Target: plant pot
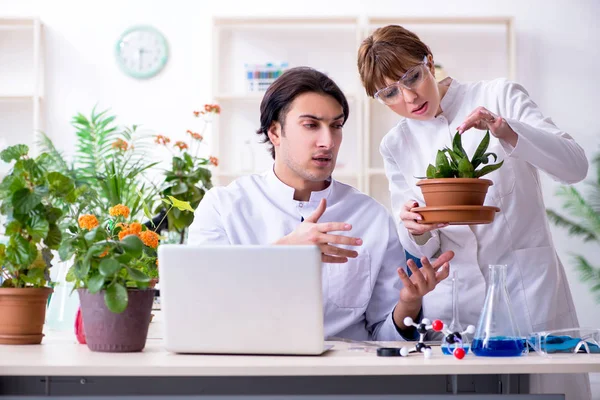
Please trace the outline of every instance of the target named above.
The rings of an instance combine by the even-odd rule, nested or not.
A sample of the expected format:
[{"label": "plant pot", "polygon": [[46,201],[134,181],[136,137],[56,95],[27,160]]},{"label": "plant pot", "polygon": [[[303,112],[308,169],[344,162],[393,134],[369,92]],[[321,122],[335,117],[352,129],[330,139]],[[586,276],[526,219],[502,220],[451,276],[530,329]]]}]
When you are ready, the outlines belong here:
[{"label": "plant pot", "polygon": [[438,178],[436,179],[426,179],[418,181],[416,185],[420,187],[427,207],[453,206],[462,205],[483,206],[489,186],[493,185],[492,180],[477,178]]},{"label": "plant pot", "polygon": [[104,299],[104,290],[93,295],[86,289],[78,289],[80,299],[86,343],[90,350],[100,352],[138,352],[144,349],[148,332],[151,311],[155,292],[153,289],[143,290],[128,290],[128,306],[122,313],[113,313],[106,307]]},{"label": "plant pot", "polygon": [[20,345],[29,344],[40,344],[44,335],[43,333],[43,326],[45,321],[46,309],[49,295],[52,293],[53,289],[49,288],[0,288],[0,344]]}]

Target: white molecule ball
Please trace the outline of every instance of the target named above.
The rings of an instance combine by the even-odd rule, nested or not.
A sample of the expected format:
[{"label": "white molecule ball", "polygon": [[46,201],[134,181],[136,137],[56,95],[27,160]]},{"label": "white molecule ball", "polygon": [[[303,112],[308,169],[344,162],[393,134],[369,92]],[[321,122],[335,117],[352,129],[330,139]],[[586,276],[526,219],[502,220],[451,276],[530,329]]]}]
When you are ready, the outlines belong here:
[{"label": "white molecule ball", "polygon": [[427,359],[431,358],[432,356],[432,350],[430,349],[425,349],[423,353],[424,353],[424,357]]},{"label": "white molecule ball", "polygon": [[410,317],[405,317],[403,321],[405,326],[412,326],[413,322],[413,319]]},{"label": "white molecule ball", "polygon": [[409,348],[407,347],[402,347],[400,351],[400,355],[403,357],[404,357],[408,356],[409,352]]}]

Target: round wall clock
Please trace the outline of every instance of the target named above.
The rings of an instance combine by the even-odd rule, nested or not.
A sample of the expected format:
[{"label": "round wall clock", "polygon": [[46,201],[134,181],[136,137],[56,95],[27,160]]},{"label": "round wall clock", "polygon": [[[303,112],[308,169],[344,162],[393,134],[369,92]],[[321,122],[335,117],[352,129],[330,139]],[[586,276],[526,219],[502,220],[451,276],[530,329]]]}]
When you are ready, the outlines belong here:
[{"label": "round wall clock", "polygon": [[120,68],[129,76],[140,79],[146,79],[154,76],[160,72],[166,64],[168,59],[168,46],[164,35],[154,28],[149,26],[135,26],[125,31],[117,41],[115,55]]}]

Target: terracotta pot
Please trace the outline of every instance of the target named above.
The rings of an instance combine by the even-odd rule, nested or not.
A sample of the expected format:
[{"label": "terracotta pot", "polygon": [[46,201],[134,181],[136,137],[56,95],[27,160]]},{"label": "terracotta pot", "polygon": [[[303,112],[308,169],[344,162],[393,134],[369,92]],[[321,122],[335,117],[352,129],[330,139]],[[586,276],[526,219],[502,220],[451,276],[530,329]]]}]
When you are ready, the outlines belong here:
[{"label": "terracotta pot", "polygon": [[483,205],[489,186],[493,185],[492,180],[477,178],[440,178],[438,179],[426,179],[418,181],[416,185],[420,187],[427,207],[451,206],[460,205]]},{"label": "terracotta pot", "polygon": [[45,321],[46,309],[49,295],[54,291],[50,288],[0,288],[0,344],[11,344],[15,345],[32,344],[40,344],[43,337],[43,326]]},{"label": "terracotta pot", "polygon": [[155,290],[128,290],[128,307],[121,313],[113,313],[106,307],[104,299],[104,291],[94,294],[89,293],[86,289],[78,289],[80,299],[85,339],[90,350],[101,352],[138,352],[143,350],[146,342]]},{"label": "terracotta pot", "polygon": [[420,223],[427,224],[449,223],[451,225],[464,225],[487,224],[493,222],[496,213],[500,211],[499,207],[489,206],[467,206],[453,206],[431,207],[418,207],[411,210],[421,215],[423,219]]}]

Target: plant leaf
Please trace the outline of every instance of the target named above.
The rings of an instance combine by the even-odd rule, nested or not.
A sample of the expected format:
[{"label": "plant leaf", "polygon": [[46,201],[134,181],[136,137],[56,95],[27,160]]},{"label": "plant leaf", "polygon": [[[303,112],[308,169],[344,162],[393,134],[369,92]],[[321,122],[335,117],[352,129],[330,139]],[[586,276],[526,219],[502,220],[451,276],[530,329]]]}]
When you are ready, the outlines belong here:
[{"label": "plant leaf", "polygon": [[193,210],[188,202],[179,200],[172,196],[167,196],[171,201],[174,207],[182,211],[187,211],[194,212],[194,208]]},{"label": "plant leaf", "polygon": [[41,197],[35,193],[26,188],[17,191],[13,194],[12,198],[12,202],[14,209],[15,213],[20,214],[27,214],[37,207],[41,202]]},{"label": "plant leaf", "polygon": [[39,242],[40,241],[47,236],[49,229],[49,224],[47,220],[40,216],[35,214],[29,219],[28,226],[25,228],[35,242]]},{"label": "plant leaf", "polygon": [[127,308],[128,302],[128,294],[126,288],[118,282],[112,285],[108,286],[104,294],[105,304],[109,310],[115,313],[121,313]]},{"label": "plant leaf", "polygon": [[501,163],[496,164],[488,165],[479,170],[475,171],[475,178],[479,178],[498,169],[502,166],[504,161],[499,162]]},{"label": "plant leaf", "polygon": [[141,257],[143,250],[143,243],[139,237],[135,235],[128,235],[122,239],[119,243],[123,248],[131,257],[136,258]]},{"label": "plant leaf", "polygon": [[139,282],[148,282],[150,281],[150,277],[149,277],[141,271],[137,269],[126,266],[130,278],[134,281]]},{"label": "plant leaf", "polygon": [[118,261],[111,257],[111,258],[103,258],[99,265],[99,272],[105,277],[111,277],[115,274],[121,269],[121,265]]},{"label": "plant leaf", "polygon": [[467,157],[463,157],[460,161],[458,165],[458,177],[461,178],[471,178],[475,177],[474,175],[473,166]]},{"label": "plant leaf", "polygon": [[50,224],[48,232],[44,240],[44,244],[49,248],[53,250],[57,250],[62,242],[62,233],[60,229],[57,224]]},{"label": "plant leaf", "polygon": [[[482,161],[481,159],[485,153],[489,145],[490,141],[490,134],[488,129],[486,133],[483,138],[475,152],[472,158],[471,164],[472,163],[474,169],[475,169],[480,165]],[[486,164],[487,162],[483,163]]]},{"label": "plant leaf", "polygon": [[95,274],[89,279],[87,283],[87,287],[90,293],[98,293],[102,288],[104,286],[105,278],[103,275],[99,274]]},{"label": "plant leaf", "polygon": [[23,144],[17,144],[19,145],[10,146],[2,151],[0,154],[0,159],[5,162],[9,163],[14,160],[19,160],[23,156],[27,155],[29,150],[28,146]]},{"label": "plant leaf", "polygon": [[462,137],[457,131],[454,136],[453,141],[453,150],[458,156],[463,157],[467,157],[467,155],[462,145]]}]

